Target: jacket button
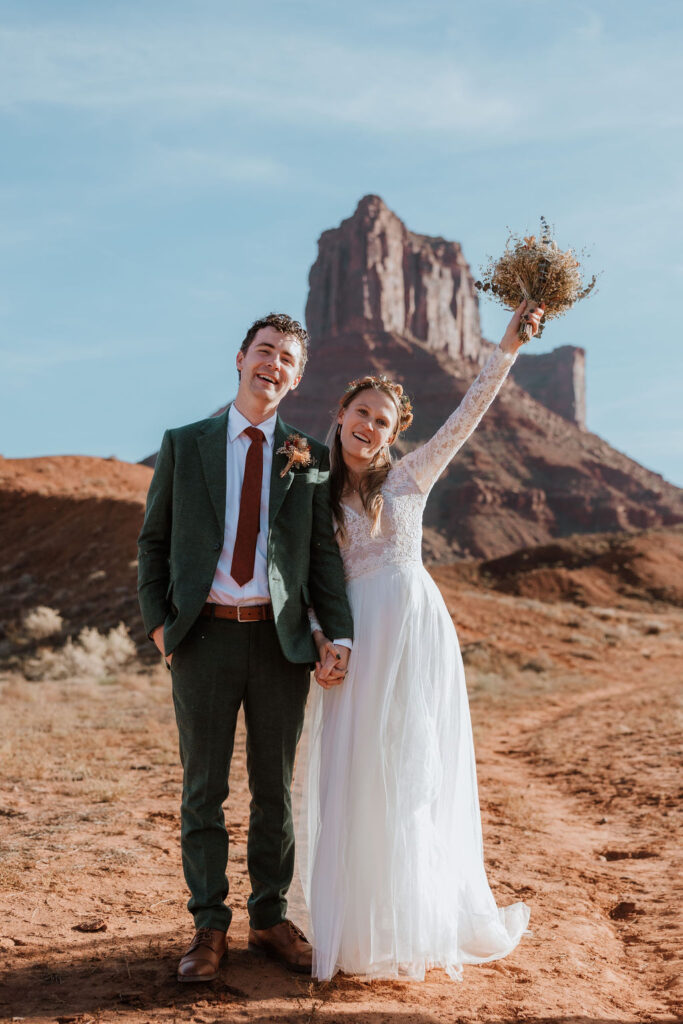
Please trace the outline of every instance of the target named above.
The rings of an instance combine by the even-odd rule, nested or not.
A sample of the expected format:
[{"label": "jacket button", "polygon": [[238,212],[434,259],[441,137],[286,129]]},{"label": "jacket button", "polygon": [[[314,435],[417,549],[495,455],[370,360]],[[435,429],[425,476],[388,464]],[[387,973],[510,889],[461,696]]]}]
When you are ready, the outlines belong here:
[{"label": "jacket button", "polygon": [[214,550],[217,551],[221,551],[223,546],[221,542],[216,542],[214,545]]}]

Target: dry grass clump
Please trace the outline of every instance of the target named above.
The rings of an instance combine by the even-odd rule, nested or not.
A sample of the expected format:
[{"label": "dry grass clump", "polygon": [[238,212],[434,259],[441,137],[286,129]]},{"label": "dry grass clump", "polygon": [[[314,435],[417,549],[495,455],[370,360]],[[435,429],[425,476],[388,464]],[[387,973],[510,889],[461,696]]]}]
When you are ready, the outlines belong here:
[{"label": "dry grass clump", "polygon": [[[536,336],[540,338],[545,322],[564,314],[577,302],[589,295],[596,283],[595,275],[586,285],[576,252],[570,249],[563,251],[554,239],[548,222],[541,216],[541,233],[539,239],[535,236],[522,237],[509,233],[504,254],[497,260],[490,259],[482,272],[482,280],[475,282],[475,286],[485,293],[490,292],[494,299],[507,308],[514,311],[524,299],[529,303],[527,314],[543,303],[545,308],[544,317]],[[519,337],[526,342],[530,336],[523,320]]]},{"label": "dry grass clump", "polygon": [[23,633],[30,640],[41,640],[62,632],[63,619],[59,612],[52,608],[45,606],[39,606],[25,613],[22,622]]},{"label": "dry grass clump", "polygon": [[22,668],[25,678],[31,681],[96,678],[100,679],[121,668],[135,657],[136,649],[124,623],[104,634],[93,628],[85,627],[74,641],[70,636],[62,648],[45,647],[39,650],[36,656],[25,660]]}]

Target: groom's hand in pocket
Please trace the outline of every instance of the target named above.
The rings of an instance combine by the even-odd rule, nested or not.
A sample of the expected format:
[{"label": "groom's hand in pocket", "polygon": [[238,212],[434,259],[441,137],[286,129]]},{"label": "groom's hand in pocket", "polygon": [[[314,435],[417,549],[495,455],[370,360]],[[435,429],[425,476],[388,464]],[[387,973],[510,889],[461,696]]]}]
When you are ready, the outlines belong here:
[{"label": "groom's hand in pocket", "polygon": [[328,640],[319,653],[321,658],[316,664],[315,677],[320,686],[327,689],[342,683],[346,675],[350,651],[346,646],[336,646]]},{"label": "groom's hand in pocket", "polygon": [[167,665],[170,667],[173,656],[171,652],[167,657],[165,653],[163,640],[164,628],[162,624],[154,629],[151,635],[151,638],[165,660]]}]

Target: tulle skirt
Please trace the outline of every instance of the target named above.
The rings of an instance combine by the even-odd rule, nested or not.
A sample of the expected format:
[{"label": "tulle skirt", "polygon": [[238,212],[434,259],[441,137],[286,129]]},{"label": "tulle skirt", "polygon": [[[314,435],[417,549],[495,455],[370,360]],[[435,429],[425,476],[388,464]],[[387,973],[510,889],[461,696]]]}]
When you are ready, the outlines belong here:
[{"label": "tulle skirt", "polygon": [[290,911],[308,930],[314,949],[313,975],[323,981],[339,971],[376,977],[423,978],[426,969],[439,966],[458,979],[463,966],[502,958],[515,948],[527,926],[530,911],[522,903],[498,909],[485,875],[473,742],[464,673],[456,632],[438,589],[422,565],[386,567],[349,581],[348,592],[354,620],[354,646],[345,683],[327,692],[313,684],[296,771],[297,860],[304,905]]}]

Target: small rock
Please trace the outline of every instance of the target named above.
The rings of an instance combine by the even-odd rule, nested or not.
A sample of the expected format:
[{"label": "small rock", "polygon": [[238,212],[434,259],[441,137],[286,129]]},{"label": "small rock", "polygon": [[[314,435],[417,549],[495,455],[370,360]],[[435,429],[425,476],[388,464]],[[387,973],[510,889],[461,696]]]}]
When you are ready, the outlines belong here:
[{"label": "small rock", "polygon": [[107,931],[107,923],[102,919],[96,918],[98,919],[89,919],[81,922],[73,927],[72,930],[88,933]]},{"label": "small rock", "polygon": [[635,903],[627,901],[621,901],[612,908],[609,913],[610,918],[614,920],[627,920],[636,916],[638,912]]},{"label": "small rock", "polygon": [[522,666],[522,671],[532,671],[537,673],[541,673],[553,667],[553,661],[544,655],[540,655],[540,656],[529,659]]},{"label": "small rock", "polygon": [[602,818],[598,820],[597,825],[602,825],[608,823],[609,818],[605,817],[602,817]]},{"label": "small rock", "polygon": [[21,816],[25,818],[26,814],[13,808],[0,807],[0,817],[12,818]]}]

